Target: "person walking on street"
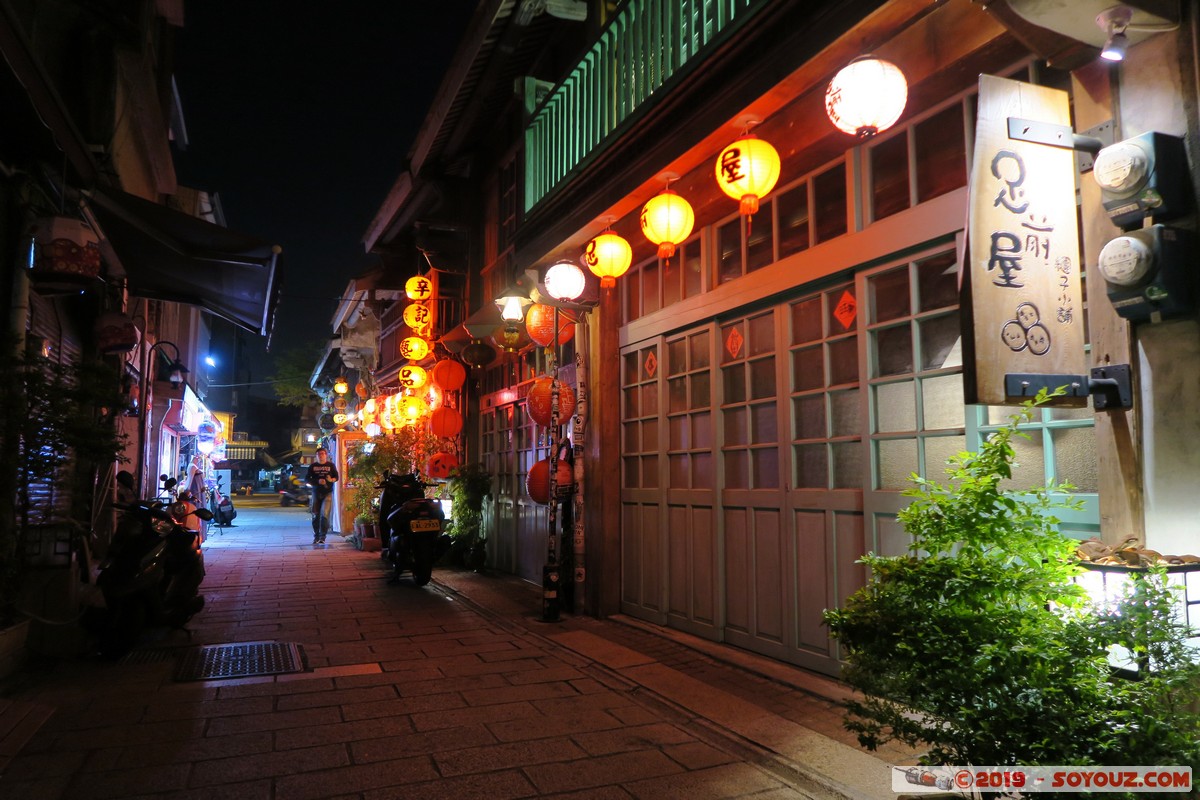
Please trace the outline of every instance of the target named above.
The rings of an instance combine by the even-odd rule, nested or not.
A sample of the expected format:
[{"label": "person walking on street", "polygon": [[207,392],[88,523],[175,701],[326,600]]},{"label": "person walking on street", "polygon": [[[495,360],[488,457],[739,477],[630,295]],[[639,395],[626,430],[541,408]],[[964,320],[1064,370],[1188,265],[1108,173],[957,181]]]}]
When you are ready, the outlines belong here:
[{"label": "person walking on street", "polygon": [[312,523],[314,532],[313,545],[324,544],[326,535],[330,527],[328,519],[325,515],[325,503],[339,477],[336,466],[328,460],[328,451],[322,447],[316,451],[317,460],[309,466],[305,481],[312,489],[311,505]]}]

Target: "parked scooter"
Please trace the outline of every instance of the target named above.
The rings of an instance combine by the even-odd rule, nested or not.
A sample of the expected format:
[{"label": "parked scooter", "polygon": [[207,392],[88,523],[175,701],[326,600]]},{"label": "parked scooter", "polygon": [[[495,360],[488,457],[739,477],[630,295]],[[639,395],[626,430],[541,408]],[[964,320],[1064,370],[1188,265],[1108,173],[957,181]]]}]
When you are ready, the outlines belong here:
[{"label": "parked scooter", "polygon": [[382,483],[377,486],[382,492],[379,503],[379,524],[383,558],[393,566],[393,574],[388,583],[397,583],[403,572],[409,571],[416,586],[424,586],[430,581],[434,565],[449,548],[451,543],[450,537],[444,533],[445,515],[439,504],[424,496],[425,485],[416,474],[385,474]]},{"label": "parked scooter", "polygon": [[[101,636],[100,651],[104,657],[116,658],[129,651],[138,641],[145,628],[160,625],[181,629],[204,605],[204,598],[198,592],[205,573],[198,532],[187,528],[182,522],[190,515],[206,521],[213,517],[208,509],[194,507],[183,501],[154,499],[113,504],[124,512],[119,519],[107,557],[101,565],[97,583],[102,592],[109,613],[107,625]],[[163,491],[169,498],[173,493],[176,481],[163,475]]]},{"label": "parked scooter", "polygon": [[230,497],[224,494],[222,490],[222,478],[218,477],[212,492],[210,500],[213,519],[218,527],[227,527],[232,525],[232,521],[236,518],[237,512]]}]

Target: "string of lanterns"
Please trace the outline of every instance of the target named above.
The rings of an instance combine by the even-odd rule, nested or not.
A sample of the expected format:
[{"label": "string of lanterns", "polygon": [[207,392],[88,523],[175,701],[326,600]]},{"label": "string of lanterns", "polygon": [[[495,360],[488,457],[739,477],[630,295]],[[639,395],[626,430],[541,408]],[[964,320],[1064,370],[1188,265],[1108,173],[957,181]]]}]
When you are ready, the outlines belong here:
[{"label": "string of lanterns", "polygon": [[[907,101],[907,82],[901,70],[892,63],[867,54],[855,59],[837,73],[827,86],[825,104],[827,116],[837,129],[863,140],[890,128],[901,117]],[[748,219],[759,210],[760,202],[774,187],[780,177],[781,160],[777,150],[768,142],[747,131],[720,151],[714,166],[716,181],[723,192],[739,203],[739,213]],[[659,259],[669,259],[692,232],[695,220],[694,212],[687,200],[669,189],[670,175],[667,187],[643,206],[639,219],[642,232],[648,241],[657,245]],[[611,288],[632,264],[632,247],[609,227],[586,244],[581,263],[598,277],[602,288]]]}]

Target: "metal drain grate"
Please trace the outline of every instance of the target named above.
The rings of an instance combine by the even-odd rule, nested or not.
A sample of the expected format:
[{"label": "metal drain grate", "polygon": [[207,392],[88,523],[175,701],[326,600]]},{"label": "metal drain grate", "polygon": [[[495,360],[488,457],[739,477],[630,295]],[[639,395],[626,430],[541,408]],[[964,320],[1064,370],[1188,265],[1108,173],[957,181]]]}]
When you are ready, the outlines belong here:
[{"label": "metal drain grate", "polygon": [[191,681],[268,675],[299,672],[304,671],[303,652],[298,644],[283,642],[250,642],[238,644],[208,646],[193,649],[185,653],[181,659],[175,674],[175,681]]}]

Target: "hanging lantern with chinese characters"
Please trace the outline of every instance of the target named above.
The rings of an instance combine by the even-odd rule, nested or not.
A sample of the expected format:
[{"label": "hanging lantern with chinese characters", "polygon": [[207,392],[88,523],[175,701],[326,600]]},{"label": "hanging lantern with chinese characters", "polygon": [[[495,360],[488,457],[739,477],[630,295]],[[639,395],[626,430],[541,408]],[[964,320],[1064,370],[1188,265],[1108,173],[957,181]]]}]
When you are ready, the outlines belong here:
[{"label": "hanging lantern with chinese characters", "polygon": [[410,300],[423,301],[430,299],[433,293],[433,286],[432,282],[429,278],[420,276],[414,276],[406,281],[405,286],[406,295]]},{"label": "hanging lantern with chinese characters", "polygon": [[642,209],[640,220],[643,233],[649,241],[659,246],[658,257],[667,260],[674,255],[677,246],[685,241],[693,230],[695,218],[693,210],[687,200],[668,189],[650,199]]},{"label": "hanging lantern with chinese characters", "polygon": [[345,377],[339,376],[335,381],[333,387],[334,392],[339,395],[345,395],[349,390],[348,382]]},{"label": "hanging lantern with chinese characters", "polygon": [[417,302],[409,304],[405,307],[402,315],[405,325],[417,332],[424,332],[430,329],[432,322],[432,314],[429,307],[422,303]]},{"label": "hanging lantern with chinese characters", "polygon": [[423,338],[416,336],[403,338],[399,344],[399,355],[403,358],[412,361],[421,361],[429,355],[430,349],[429,343]]},{"label": "hanging lantern with chinese characters", "polygon": [[892,63],[867,55],[854,60],[840,71],[828,85],[825,98],[826,112],[832,123],[841,131],[865,139],[889,128],[899,119],[905,107],[907,98],[907,82],[901,70]]},{"label": "hanging lantern with chinese characters", "polygon": [[745,217],[758,213],[760,199],[773,189],[779,177],[781,167],[779,155],[773,146],[761,139],[748,134],[731,143],[722,150],[715,164],[716,179],[723,192],[740,203],[739,213]]},{"label": "hanging lantern with chinese characters", "polygon": [[628,242],[620,236],[610,231],[606,231],[589,242],[581,261],[591,272],[599,277],[601,288],[611,288],[615,286],[617,278],[622,276],[632,264],[632,249]]},{"label": "hanging lantern with chinese characters", "polygon": [[462,364],[452,359],[443,359],[435,364],[431,372],[431,378],[433,383],[440,388],[447,391],[457,391],[464,385],[466,377],[466,371]]},{"label": "hanging lantern with chinese characters", "polygon": [[348,415],[344,413],[337,413],[333,415],[333,420],[334,424],[340,426],[346,423],[348,419]]},{"label": "hanging lantern with chinese characters", "polygon": [[421,388],[426,385],[428,378],[428,373],[421,367],[413,365],[407,365],[400,367],[398,372],[397,379],[399,383],[403,388],[416,390]]},{"label": "hanging lantern with chinese characters", "polygon": [[[540,347],[551,347],[554,343],[554,329],[555,311],[554,307],[542,304],[533,304],[526,313],[526,330],[531,340]],[[574,319],[560,309],[558,315],[559,328],[558,333],[558,345],[566,344],[574,335]]]},{"label": "hanging lantern with chinese characters", "polygon": [[542,376],[534,380],[530,388],[527,399],[527,410],[531,418],[538,425],[545,427],[551,425],[551,418],[552,386],[557,382],[559,395],[558,406],[558,420],[560,424],[569,420],[574,413],[576,404],[576,397],[572,388],[561,381],[557,381],[549,376]]},{"label": "hanging lantern with chinese characters", "polygon": [[406,396],[399,402],[400,412],[406,422],[412,422],[426,415],[429,411],[428,406],[422,398],[414,396]]}]

